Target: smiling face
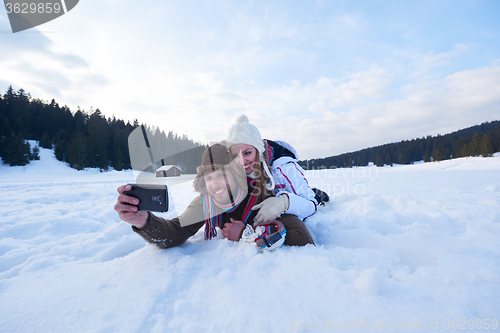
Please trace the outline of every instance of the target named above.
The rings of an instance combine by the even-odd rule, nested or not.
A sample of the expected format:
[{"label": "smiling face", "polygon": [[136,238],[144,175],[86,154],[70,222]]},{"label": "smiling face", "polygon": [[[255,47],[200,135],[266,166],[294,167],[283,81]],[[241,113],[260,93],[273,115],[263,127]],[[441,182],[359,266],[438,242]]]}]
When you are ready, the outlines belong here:
[{"label": "smiling face", "polygon": [[257,149],[251,145],[245,144],[236,144],[231,147],[231,152],[234,158],[238,160],[238,162],[244,167],[246,174],[250,174],[254,170],[255,164],[257,157]]},{"label": "smiling face", "polygon": [[229,194],[230,190],[233,200],[236,196],[239,188],[239,184],[235,179],[231,171],[227,168],[224,169],[219,169],[213,172],[207,173],[204,176],[206,187],[208,193],[217,203],[222,204],[231,204],[231,197]]}]

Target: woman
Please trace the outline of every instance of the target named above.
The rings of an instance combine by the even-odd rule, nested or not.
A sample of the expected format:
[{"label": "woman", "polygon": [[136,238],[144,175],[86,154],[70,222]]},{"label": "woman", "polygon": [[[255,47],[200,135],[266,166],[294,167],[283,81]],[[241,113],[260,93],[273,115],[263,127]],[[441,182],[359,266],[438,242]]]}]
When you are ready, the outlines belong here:
[{"label": "woman", "polygon": [[[257,186],[265,198],[268,191],[273,191],[276,196],[268,198],[254,207],[253,210],[261,209],[254,220],[258,223],[263,223],[273,220],[284,213],[296,215],[303,220],[316,212],[317,205],[321,203],[316,195],[315,191],[321,191],[311,189],[304,175],[304,170],[297,164],[298,160],[295,150],[289,145],[281,141],[262,140],[260,133],[254,125],[250,124],[246,115],[238,117],[236,123],[230,128],[226,142],[234,157],[239,155],[240,163],[244,166],[246,174],[256,180]],[[328,201],[326,193],[326,198],[324,202]]]}]

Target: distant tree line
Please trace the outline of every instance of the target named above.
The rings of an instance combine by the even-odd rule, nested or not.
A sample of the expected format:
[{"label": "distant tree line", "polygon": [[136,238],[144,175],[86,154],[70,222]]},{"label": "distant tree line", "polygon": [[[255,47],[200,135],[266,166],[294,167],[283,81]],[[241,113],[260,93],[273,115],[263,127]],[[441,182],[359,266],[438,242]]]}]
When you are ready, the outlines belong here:
[{"label": "distant tree line", "polygon": [[[130,133],[140,125],[136,119],[133,124],[114,117],[106,119],[99,109],[92,109],[88,112],[79,109],[74,113],[66,106],[60,106],[54,99],[49,103],[33,98],[21,88],[15,92],[11,85],[4,95],[0,95],[0,156],[4,164],[8,164],[12,166],[28,164],[30,160],[39,159],[39,147],[31,147],[25,140],[36,140],[42,148],[54,149],[56,158],[61,161],[67,162],[70,167],[80,170],[86,168],[97,168],[107,171],[110,167],[118,171],[132,168],[128,148],[128,138]],[[185,135],[181,137],[171,131],[167,134],[157,128],[153,128],[143,125],[152,133],[155,143],[164,145],[165,153],[170,152],[165,158],[175,153],[184,152],[181,156],[181,160],[169,160],[170,164],[178,165],[186,173],[194,173],[193,165],[197,165],[201,160],[201,154],[205,146],[189,139]]]},{"label": "distant tree line", "polygon": [[370,162],[378,166],[398,164],[412,164],[419,161],[429,162],[469,156],[490,156],[494,153],[500,151],[500,121],[492,121],[444,135],[438,135],[433,137],[429,136],[418,139],[407,140],[396,143],[392,143],[325,158],[305,160],[299,162],[305,169],[338,168],[346,168],[356,166],[367,166]]}]

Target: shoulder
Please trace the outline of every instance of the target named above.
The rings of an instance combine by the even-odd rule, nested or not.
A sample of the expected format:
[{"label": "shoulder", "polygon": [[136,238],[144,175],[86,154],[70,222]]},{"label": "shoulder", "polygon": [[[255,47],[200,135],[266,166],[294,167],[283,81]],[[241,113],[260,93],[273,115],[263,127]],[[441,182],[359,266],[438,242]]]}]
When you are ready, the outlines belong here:
[{"label": "shoulder", "polygon": [[[264,140],[264,141],[267,148],[265,152],[266,162],[271,166],[275,164],[279,160],[285,157],[289,157],[293,160],[296,160],[298,158],[295,149],[285,142],[281,141],[274,141],[268,139]],[[278,162],[281,163],[287,163],[286,162]]]},{"label": "shoulder", "polygon": [[[296,164],[297,160],[291,157],[287,156],[284,156],[277,159],[273,162],[272,167],[273,169],[278,168],[284,168],[282,167],[286,165],[290,163]],[[292,166],[291,164],[290,166]]]}]

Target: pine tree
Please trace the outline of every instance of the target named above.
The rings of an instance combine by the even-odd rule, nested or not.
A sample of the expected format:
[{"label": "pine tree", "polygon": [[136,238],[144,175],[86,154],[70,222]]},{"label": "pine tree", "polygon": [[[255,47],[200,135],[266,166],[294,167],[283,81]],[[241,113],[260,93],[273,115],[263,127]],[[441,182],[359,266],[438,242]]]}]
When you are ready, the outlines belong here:
[{"label": "pine tree", "polygon": [[470,156],[472,155],[470,150],[469,145],[468,143],[465,143],[460,150],[459,156],[461,157],[465,157]]},{"label": "pine tree", "polygon": [[445,150],[443,158],[445,160],[447,160],[451,158],[451,152],[449,147],[446,147]]},{"label": "pine tree", "polygon": [[439,148],[440,147],[436,147],[433,154],[433,161],[438,161],[438,162],[442,160],[443,158],[443,156]]},{"label": "pine tree", "polygon": [[2,121],[1,119],[0,132],[0,137],[5,137],[9,136],[13,134],[13,130],[10,124],[10,122],[8,118],[7,117],[3,117]]},{"label": "pine tree", "polygon": [[467,140],[464,139],[466,138],[460,137],[455,142],[453,146],[453,156],[454,158],[463,157],[467,156],[469,154],[464,154],[468,148],[466,149],[463,147],[467,145]]},{"label": "pine tree", "polygon": [[29,160],[40,160],[40,156],[39,153],[40,151],[39,146],[36,146],[32,148],[30,153],[29,156]]},{"label": "pine tree", "polygon": [[102,115],[99,109],[96,109],[96,111],[92,113],[88,120],[89,142],[89,156],[90,166],[99,168],[103,170],[107,170],[109,165],[108,157],[107,155],[108,139],[107,121]]},{"label": "pine tree", "polygon": [[18,135],[8,137],[6,141],[5,140],[6,146],[2,158],[4,163],[13,166],[23,166],[28,164],[29,162],[30,147],[29,143],[25,143],[22,134],[18,132]]},{"label": "pine tree", "polygon": [[424,162],[430,162],[431,160],[431,154],[429,150],[426,150],[425,153],[424,158]]},{"label": "pine tree", "polygon": [[385,157],[384,164],[386,165],[390,165],[392,168],[393,164],[392,158],[389,152],[386,152]]},{"label": "pine tree", "polygon": [[120,149],[118,148],[116,148],[113,152],[113,157],[112,166],[115,170],[120,171],[124,169],[124,162],[123,155]]},{"label": "pine tree", "polygon": [[483,157],[487,157],[492,156],[493,153],[495,152],[494,149],[490,136],[486,134],[484,134],[481,140],[480,147],[480,152]]},{"label": "pine tree", "polygon": [[87,150],[88,144],[88,138],[84,137],[82,133],[78,133],[73,136],[66,153],[66,160],[70,165],[72,167],[78,170],[81,170],[89,166]]},{"label": "pine tree", "polygon": [[60,161],[65,161],[65,150],[64,145],[61,141],[60,143],[55,144],[54,153],[56,158]]},{"label": "pine tree", "polygon": [[497,127],[491,134],[491,138],[495,153],[500,151],[500,127]]},{"label": "pine tree", "polygon": [[48,135],[45,131],[44,133],[40,139],[39,141],[39,145],[43,148],[50,149],[52,149],[52,143],[48,136]]},{"label": "pine tree", "polygon": [[471,156],[479,156],[481,153],[481,136],[476,132],[472,138],[472,142],[469,145],[469,152]]}]

